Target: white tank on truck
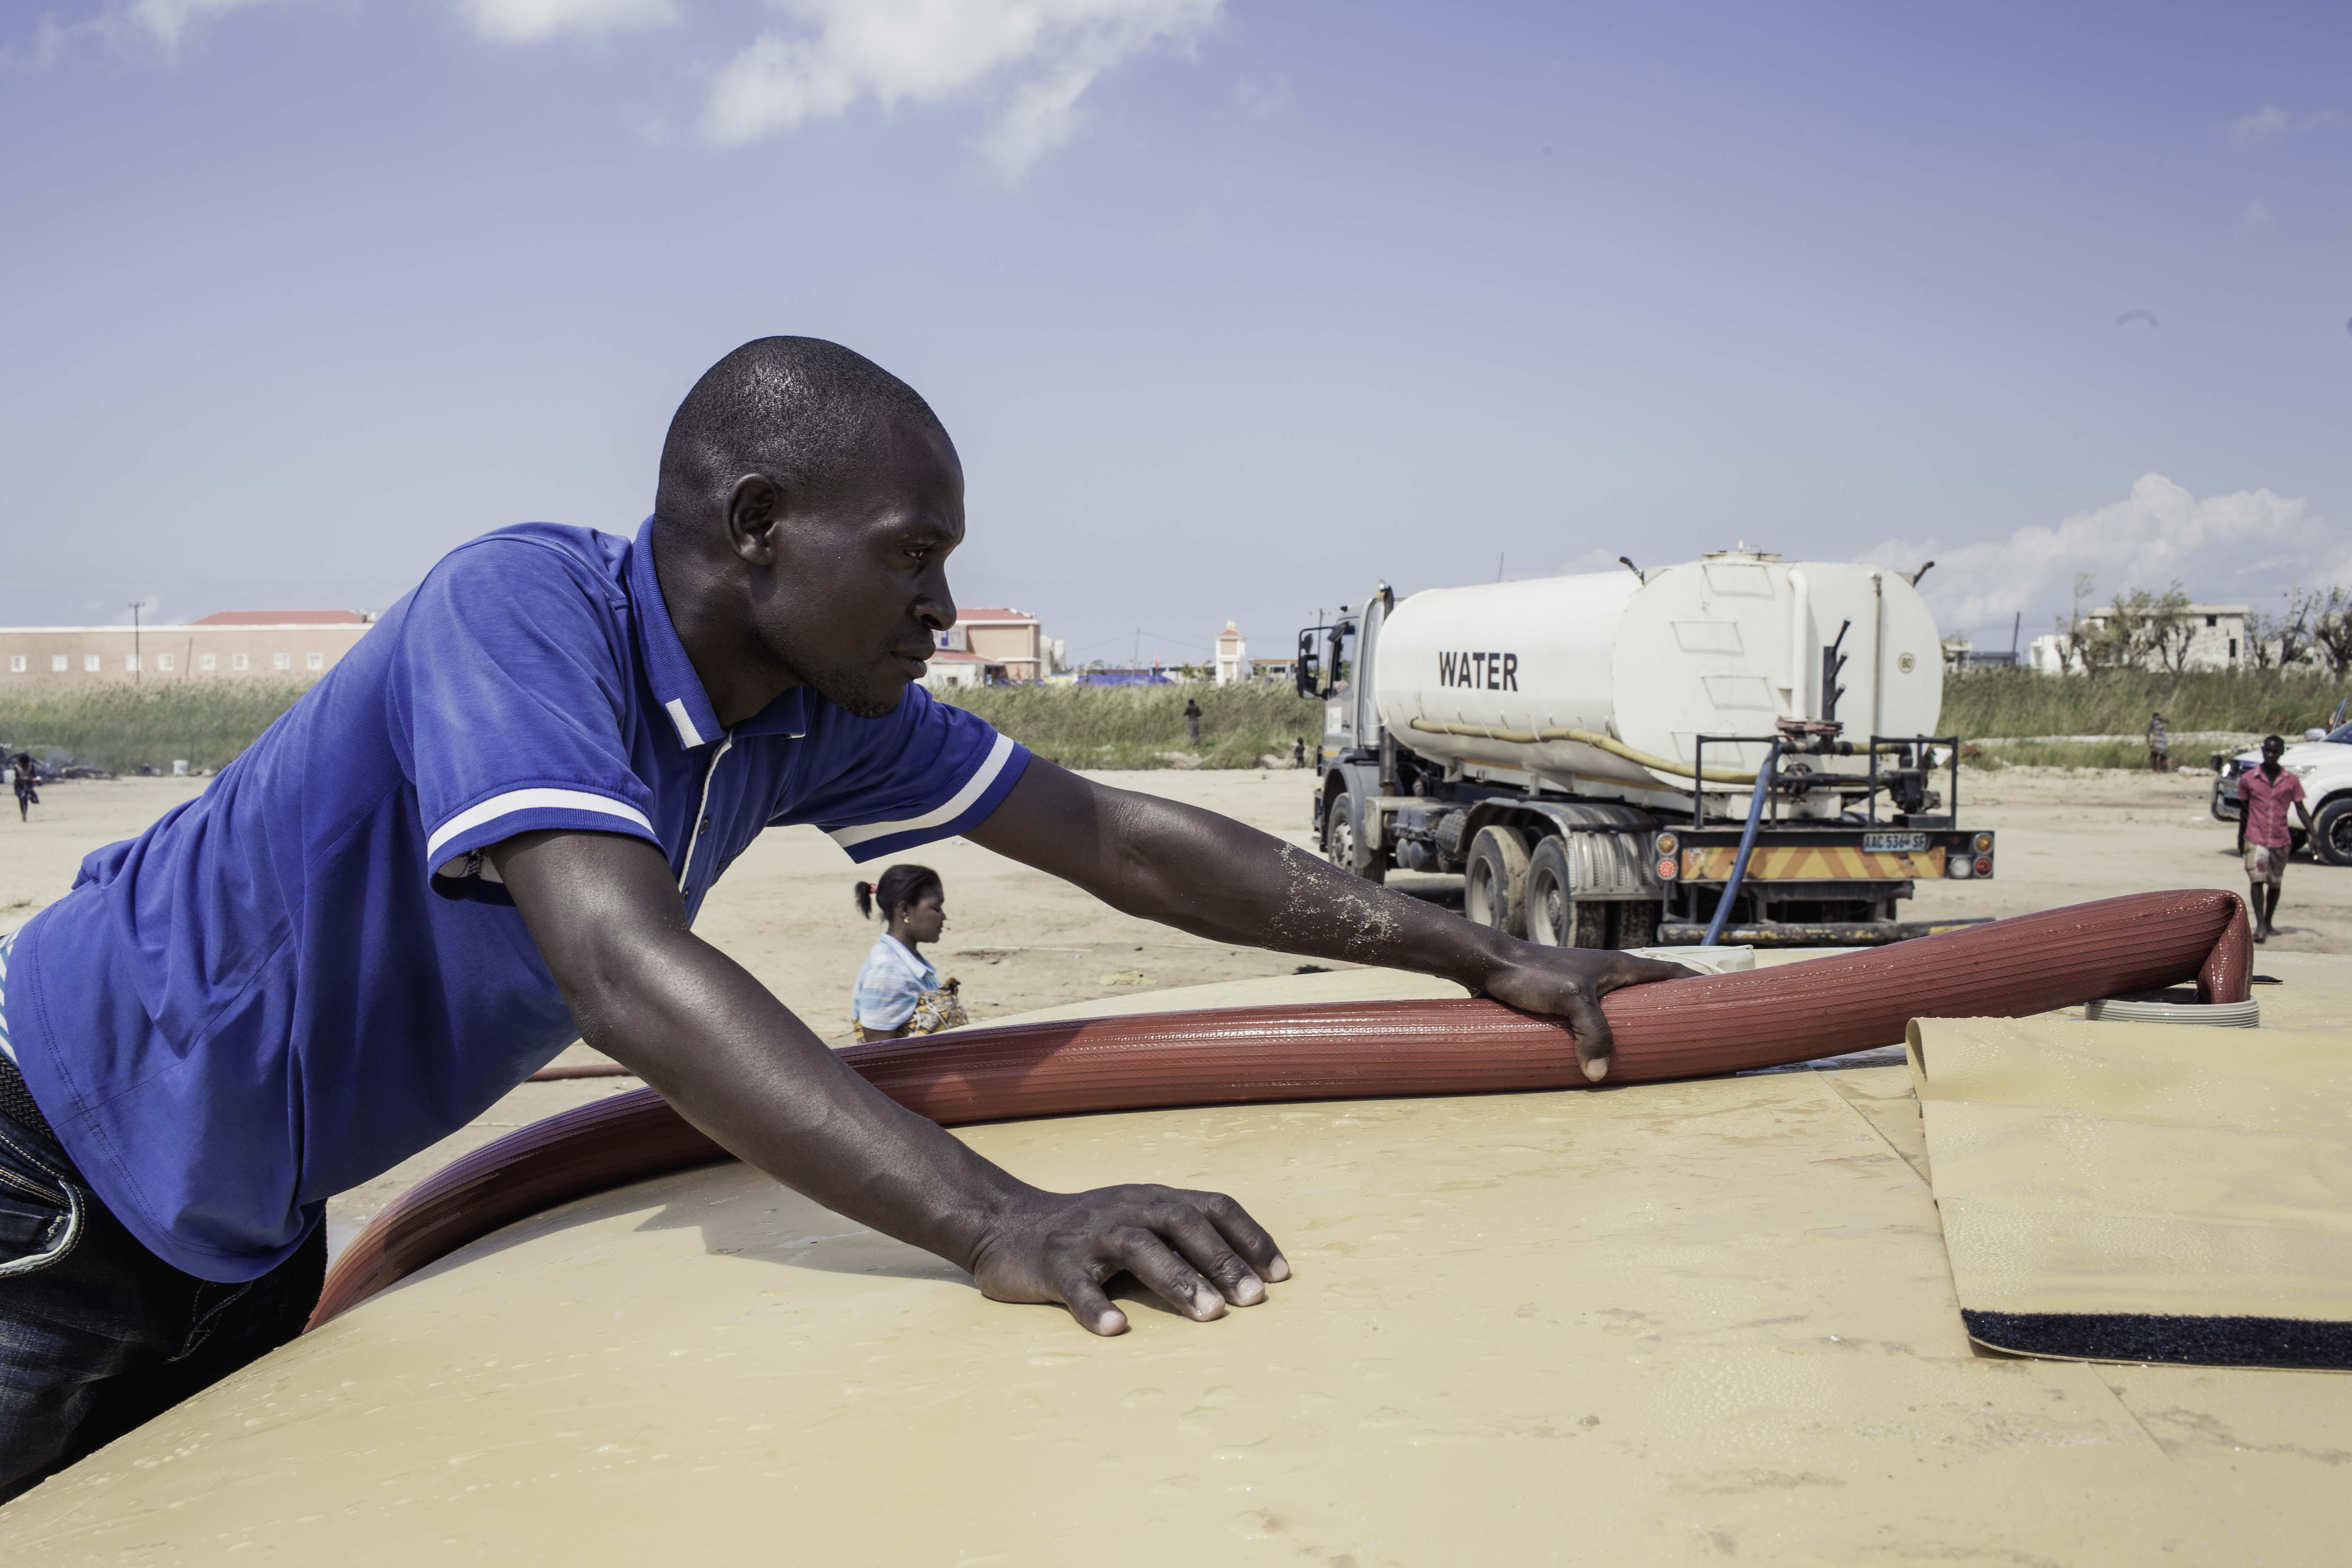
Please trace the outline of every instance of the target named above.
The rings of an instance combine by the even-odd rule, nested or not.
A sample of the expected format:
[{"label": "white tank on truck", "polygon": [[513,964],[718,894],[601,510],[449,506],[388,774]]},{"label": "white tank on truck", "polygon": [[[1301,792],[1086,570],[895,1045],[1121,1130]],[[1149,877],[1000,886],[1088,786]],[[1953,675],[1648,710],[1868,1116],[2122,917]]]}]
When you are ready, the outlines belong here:
[{"label": "white tank on truck", "polygon": [[[1859,563],[1797,562],[1743,548],[1644,573],[1634,569],[1420,592],[1400,599],[1382,586],[1360,608],[1301,635],[1299,684],[1327,702],[1316,824],[1333,859],[1370,878],[1393,868],[1464,873],[1465,914],[1536,940],[1591,946],[1697,940],[1727,897],[1735,902],[1720,939],[1796,943],[1884,942],[1926,929],[1894,917],[1920,878],[1990,875],[1992,837],[1957,827],[1957,738],[1935,736],[1944,677],[1936,623],[1909,574]],[[1738,853],[1752,804],[1758,822],[1747,858]]]}]

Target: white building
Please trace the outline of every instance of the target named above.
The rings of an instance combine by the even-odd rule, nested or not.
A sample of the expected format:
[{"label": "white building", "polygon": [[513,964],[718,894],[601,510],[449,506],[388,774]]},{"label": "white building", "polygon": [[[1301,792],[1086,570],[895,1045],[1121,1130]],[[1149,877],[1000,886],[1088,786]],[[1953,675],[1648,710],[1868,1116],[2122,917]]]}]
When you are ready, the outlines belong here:
[{"label": "white building", "polygon": [[1252,666],[1247,655],[1245,638],[1236,628],[1235,622],[1229,620],[1223,631],[1217,636],[1214,660],[1214,683],[1220,687],[1246,682],[1252,675]]},{"label": "white building", "polygon": [[919,683],[935,693],[952,688],[998,684],[1006,680],[1008,674],[1005,664],[965,650],[940,647],[932,653]]},{"label": "white building", "polygon": [[[2191,632],[2185,668],[2195,669],[2224,669],[2239,668],[2251,658],[2245,625],[2251,607],[2242,605],[2192,604],[2185,607]],[[2027,662],[2036,670],[2047,674],[2065,673],[2066,634],[2054,632],[2035,637],[2030,646]],[[2085,611],[2082,618],[2088,627],[2103,627],[2114,616],[2111,607]]]}]

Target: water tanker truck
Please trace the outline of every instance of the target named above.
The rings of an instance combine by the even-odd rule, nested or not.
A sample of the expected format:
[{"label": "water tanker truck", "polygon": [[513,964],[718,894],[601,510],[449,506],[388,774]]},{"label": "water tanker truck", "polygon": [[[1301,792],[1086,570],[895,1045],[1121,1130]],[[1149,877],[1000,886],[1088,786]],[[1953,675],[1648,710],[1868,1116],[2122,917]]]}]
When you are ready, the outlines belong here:
[{"label": "water tanker truck", "polygon": [[1313,817],[1319,842],[1335,864],[1375,881],[1395,869],[1462,875],[1464,911],[1472,920],[1547,944],[1610,948],[1713,942],[1778,945],[1875,944],[1973,922],[1898,919],[1919,882],[1992,876],[1995,837],[1958,818],[1958,737],[1936,735],[1943,672],[1937,626],[1911,576],[1880,567],[1795,562],[1741,548],[1683,564],[1425,591],[1400,599],[1386,586],[1298,637],[1297,689],[1325,703]]}]

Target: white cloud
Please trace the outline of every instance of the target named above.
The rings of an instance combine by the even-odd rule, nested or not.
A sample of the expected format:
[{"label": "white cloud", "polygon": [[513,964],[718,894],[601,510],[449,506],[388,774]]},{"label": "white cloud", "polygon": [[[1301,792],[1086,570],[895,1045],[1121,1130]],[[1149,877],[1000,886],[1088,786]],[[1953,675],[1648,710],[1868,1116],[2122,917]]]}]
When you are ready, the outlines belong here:
[{"label": "white cloud", "polygon": [[542,42],[565,34],[598,37],[676,25],[680,16],[672,0],[464,0],[465,14],[478,35],[493,42],[522,44]]},{"label": "white cloud", "polygon": [[2233,121],[2228,126],[2227,134],[2232,144],[2242,147],[2252,145],[2286,132],[2290,126],[2290,118],[2286,110],[2275,105],[2267,105]]},{"label": "white cloud", "polygon": [[2242,214],[2240,221],[2242,226],[2257,226],[2270,223],[2272,214],[2265,203],[2255,199],[2248,205]]},{"label": "white cloud", "polygon": [[982,99],[992,105],[980,150],[1000,174],[1015,179],[1039,158],[1066,143],[1082,123],[1081,100],[1100,75],[1161,42],[1186,42],[1215,18],[1223,0],[772,0],[793,25],[766,33],[719,69],[701,119],[707,138],[731,146],[843,115],[869,101],[882,108]]},{"label": "white cloud", "polygon": [[2352,581],[2352,544],[2336,537],[2300,498],[2285,498],[2262,488],[2200,499],[2163,475],[2150,473],[2137,480],[2126,499],[2046,525],[2021,526],[2005,539],[1972,543],[1890,542],[1866,553],[1867,561],[1910,570],[1930,558],[1937,563],[1920,586],[1945,631],[2003,626],[2020,610],[2038,630],[2068,606],[2078,573],[2095,576],[2094,600],[2104,605],[2117,590],[2139,586],[2160,592],[2178,580],[2193,600],[2248,603],[2265,608],[2288,584]]},{"label": "white cloud", "polygon": [[58,23],[53,16],[43,16],[36,26],[30,47],[0,49],[0,66],[21,71],[45,71],[59,62],[71,46],[76,33],[81,29]]},{"label": "white cloud", "polygon": [[1260,120],[1273,117],[1288,108],[1293,97],[1290,80],[1286,73],[1253,73],[1243,76],[1234,85],[1234,94],[1236,104],[1247,118]]},{"label": "white cloud", "polygon": [[2278,105],[2267,105],[2230,123],[2225,133],[2231,144],[2242,150],[2283,135],[2310,132],[2334,123],[2336,117],[2331,110],[2296,115]]},{"label": "white cloud", "polygon": [[234,11],[248,8],[268,0],[134,0],[118,15],[132,27],[143,32],[167,52],[175,51],[184,36],[195,26]]},{"label": "white cloud", "polygon": [[228,14],[285,0],[112,0],[82,20],[62,23],[47,15],[37,24],[31,50],[6,52],[5,63],[21,69],[46,69],[55,66],[85,39],[97,46],[156,52],[167,60],[175,59],[182,43],[203,26]]}]

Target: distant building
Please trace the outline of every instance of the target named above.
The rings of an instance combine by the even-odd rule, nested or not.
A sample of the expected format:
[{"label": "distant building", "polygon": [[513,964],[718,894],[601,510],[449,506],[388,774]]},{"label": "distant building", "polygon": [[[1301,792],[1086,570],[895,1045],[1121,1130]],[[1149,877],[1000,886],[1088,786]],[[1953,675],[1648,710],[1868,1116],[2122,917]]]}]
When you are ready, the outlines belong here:
[{"label": "distant building", "polygon": [[1245,638],[1239,633],[1234,621],[1229,619],[1224,629],[1216,638],[1214,660],[1214,685],[1223,686],[1239,683],[1248,679],[1251,673],[1251,665],[1247,655]]},{"label": "distant building", "polygon": [[1256,658],[1250,660],[1253,676],[1257,680],[1286,684],[1295,681],[1297,662],[1295,655],[1267,658]]},{"label": "distant building", "polygon": [[[2224,669],[2241,668],[2250,658],[2246,627],[2250,606],[2241,605],[2190,604],[2186,608],[2191,633],[2185,668],[2195,669]],[[2049,633],[2033,638],[2026,659],[2035,670],[2049,674],[2065,673],[2065,633]],[[2104,627],[2113,616],[2111,607],[2084,611],[2083,620],[2087,627]]]},{"label": "distant building", "polygon": [[1008,678],[1004,664],[962,650],[940,648],[933,652],[920,683],[934,692],[948,689],[1004,683]]},{"label": "distant building", "polygon": [[971,655],[1003,667],[1001,678],[1017,681],[1035,681],[1053,672],[1059,647],[1044,637],[1039,619],[1017,609],[997,607],[962,609],[954,626],[935,636],[941,649]]},{"label": "distant building", "polygon": [[348,610],[244,610],[221,612],[189,623],[142,626],[0,627],[0,689],[28,684],[195,682],[231,680],[310,683],[335,666],[374,622],[373,615]]}]

